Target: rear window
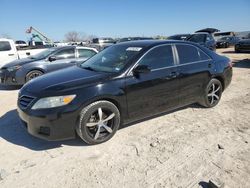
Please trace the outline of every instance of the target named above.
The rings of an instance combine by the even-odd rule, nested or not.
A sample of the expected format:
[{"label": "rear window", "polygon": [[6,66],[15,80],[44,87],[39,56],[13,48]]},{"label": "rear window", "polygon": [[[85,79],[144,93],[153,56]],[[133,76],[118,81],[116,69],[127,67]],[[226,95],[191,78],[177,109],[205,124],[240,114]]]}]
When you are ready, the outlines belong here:
[{"label": "rear window", "polygon": [[9,42],[7,41],[1,41],[0,44],[0,51],[7,51],[11,50],[11,47]]},{"label": "rear window", "polygon": [[203,51],[200,50],[199,51],[197,47],[190,45],[176,45],[177,50],[178,52],[179,60],[180,64],[184,64],[194,62],[206,60],[208,60],[210,59],[208,55],[203,52]]},{"label": "rear window", "polygon": [[189,41],[197,43],[204,43],[206,39],[206,34],[193,34],[195,35],[191,35],[191,37],[187,40]]}]

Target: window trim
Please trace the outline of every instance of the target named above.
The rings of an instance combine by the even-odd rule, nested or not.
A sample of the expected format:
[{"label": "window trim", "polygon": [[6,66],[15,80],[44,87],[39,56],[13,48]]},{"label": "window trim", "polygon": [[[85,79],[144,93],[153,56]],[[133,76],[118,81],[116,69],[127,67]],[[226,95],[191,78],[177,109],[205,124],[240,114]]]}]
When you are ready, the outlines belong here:
[{"label": "window trim", "polygon": [[[176,52],[175,51],[177,58],[177,63],[176,61],[177,66],[180,66],[193,64],[202,62],[211,61],[212,61],[212,58],[206,53],[201,49],[194,45],[185,43],[181,43],[177,44],[173,44],[174,46],[174,48]],[[188,62],[189,63],[180,64],[179,54],[177,49],[176,46],[179,45],[185,45],[195,47],[197,50],[200,57],[200,51],[199,53],[200,49],[208,58],[207,60],[203,60]]]},{"label": "window trim", "polygon": [[155,69],[151,69],[151,71],[164,70],[162,69],[172,68],[177,66],[176,57],[174,56],[176,56],[174,52],[173,45],[174,44],[171,43],[167,44],[163,44],[157,45],[151,48],[147,51],[137,60],[135,64],[131,67],[126,75],[127,76],[133,76],[132,72],[134,68],[138,65],[142,58],[144,58],[144,56],[145,56],[150,52],[156,48],[164,46],[171,46],[172,49],[173,61],[174,64],[171,66],[164,67]]}]

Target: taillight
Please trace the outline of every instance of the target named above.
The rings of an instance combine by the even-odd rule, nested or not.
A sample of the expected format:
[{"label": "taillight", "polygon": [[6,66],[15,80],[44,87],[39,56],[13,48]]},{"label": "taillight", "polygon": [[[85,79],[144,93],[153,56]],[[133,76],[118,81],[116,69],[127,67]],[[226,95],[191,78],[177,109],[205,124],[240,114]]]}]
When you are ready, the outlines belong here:
[{"label": "taillight", "polygon": [[233,65],[232,60],[230,58],[229,65],[232,69]]}]

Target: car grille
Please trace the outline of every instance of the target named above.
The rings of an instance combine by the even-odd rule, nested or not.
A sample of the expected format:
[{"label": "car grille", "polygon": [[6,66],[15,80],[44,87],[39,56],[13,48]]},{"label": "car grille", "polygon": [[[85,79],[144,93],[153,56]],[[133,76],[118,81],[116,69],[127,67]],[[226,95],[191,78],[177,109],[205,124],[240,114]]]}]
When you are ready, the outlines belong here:
[{"label": "car grille", "polygon": [[30,96],[21,96],[19,99],[19,104],[20,108],[25,109],[30,105],[35,98]]}]

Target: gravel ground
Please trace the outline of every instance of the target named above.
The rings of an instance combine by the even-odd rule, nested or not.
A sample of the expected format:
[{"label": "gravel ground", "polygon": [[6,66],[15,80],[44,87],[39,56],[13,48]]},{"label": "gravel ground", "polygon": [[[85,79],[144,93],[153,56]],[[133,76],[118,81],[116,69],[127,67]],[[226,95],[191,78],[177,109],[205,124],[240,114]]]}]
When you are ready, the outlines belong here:
[{"label": "gravel ground", "polygon": [[78,139],[69,141],[57,142],[47,142],[30,136],[20,125],[16,110],[16,100],[18,90],[7,89],[1,88],[0,93],[0,187],[6,188],[21,187],[108,187],[207,187],[209,180],[220,183],[224,183],[225,187],[250,187],[250,87],[250,54],[234,54],[232,48],[217,51],[233,59],[234,64],[234,73],[232,83],[224,93],[219,105],[212,109],[207,109],[192,105],[164,115],[120,129],[112,139],[106,143],[94,146],[87,146]]}]

